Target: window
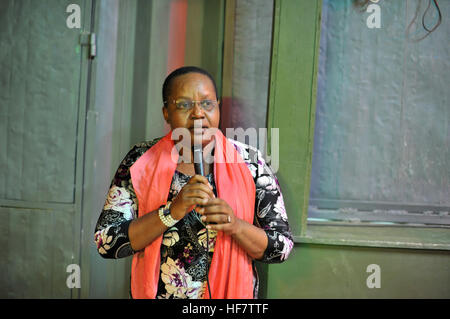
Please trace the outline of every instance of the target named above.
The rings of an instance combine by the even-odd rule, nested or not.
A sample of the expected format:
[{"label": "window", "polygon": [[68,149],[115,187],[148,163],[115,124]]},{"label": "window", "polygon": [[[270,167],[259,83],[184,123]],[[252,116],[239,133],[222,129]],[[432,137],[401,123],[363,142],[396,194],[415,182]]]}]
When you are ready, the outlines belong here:
[{"label": "window", "polygon": [[[415,224],[441,227],[450,225],[450,107],[448,84],[450,80],[450,50],[447,42],[450,37],[450,21],[444,17],[440,26],[431,34],[420,41],[413,40],[423,35],[422,18],[427,6],[418,1],[388,1],[379,3],[381,20],[380,28],[369,28],[366,23],[369,13],[355,6],[353,1],[341,1],[323,0],[321,27],[318,84],[310,194],[308,214],[308,223],[318,223],[331,220],[337,222]],[[430,25],[435,24],[438,18],[437,7],[432,7],[425,16],[425,22]],[[450,1],[439,1],[441,12],[450,12]]]}]

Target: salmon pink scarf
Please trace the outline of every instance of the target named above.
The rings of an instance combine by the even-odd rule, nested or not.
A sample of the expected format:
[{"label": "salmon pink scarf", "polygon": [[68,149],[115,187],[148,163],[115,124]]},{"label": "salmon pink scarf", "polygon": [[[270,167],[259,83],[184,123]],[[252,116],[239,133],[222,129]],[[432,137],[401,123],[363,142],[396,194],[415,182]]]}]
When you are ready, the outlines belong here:
[{"label": "salmon pink scarf", "polygon": [[[178,156],[172,136],[172,130],[170,132],[143,154],[130,168],[132,182],[139,204],[138,213],[139,217],[157,209],[167,202],[171,182],[177,166]],[[254,215],[255,185],[249,170],[239,154],[234,147],[218,129],[214,137],[216,142],[214,152],[214,176],[219,199],[224,199],[230,206],[237,217],[252,224]],[[212,299],[248,299],[253,298],[253,280],[251,258],[231,237],[219,231],[217,235],[214,252],[209,271],[209,277]],[[133,298],[155,298],[157,291],[160,272],[160,250],[163,236],[161,235],[142,251],[138,252],[133,256],[131,276],[131,290]],[[208,289],[205,290],[204,298],[209,297]]]}]

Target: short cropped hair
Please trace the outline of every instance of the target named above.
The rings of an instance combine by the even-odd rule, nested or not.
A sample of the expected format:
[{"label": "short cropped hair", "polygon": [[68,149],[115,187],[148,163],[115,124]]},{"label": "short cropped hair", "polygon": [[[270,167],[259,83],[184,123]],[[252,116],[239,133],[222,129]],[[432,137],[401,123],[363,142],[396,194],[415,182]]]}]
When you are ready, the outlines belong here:
[{"label": "short cropped hair", "polygon": [[217,89],[215,81],[213,77],[205,70],[201,68],[194,66],[183,66],[171,72],[166,78],[163,84],[162,91],[162,95],[164,106],[167,106],[167,100],[170,93],[173,80],[177,77],[185,74],[192,73],[199,73],[205,75],[210,79],[214,86],[216,96],[218,99],[217,93]]}]

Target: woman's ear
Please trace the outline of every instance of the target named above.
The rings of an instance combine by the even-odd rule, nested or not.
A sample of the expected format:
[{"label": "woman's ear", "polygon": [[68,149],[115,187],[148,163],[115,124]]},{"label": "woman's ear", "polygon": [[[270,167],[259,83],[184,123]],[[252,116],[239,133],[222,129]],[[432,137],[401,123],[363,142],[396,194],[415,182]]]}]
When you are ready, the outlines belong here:
[{"label": "woman's ear", "polygon": [[169,124],[170,124],[169,122],[169,118],[168,109],[165,105],[164,107],[163,105],[162,110],[165,121]]}]

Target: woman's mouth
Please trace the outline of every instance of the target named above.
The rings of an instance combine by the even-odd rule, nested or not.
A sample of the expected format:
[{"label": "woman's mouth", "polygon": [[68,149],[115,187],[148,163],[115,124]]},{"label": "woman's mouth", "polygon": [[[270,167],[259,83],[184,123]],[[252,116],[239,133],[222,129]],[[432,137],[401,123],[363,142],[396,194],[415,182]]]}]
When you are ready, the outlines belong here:
[{"label": "woman's mouth", "polygon": [[196,135],[199,134],[204,134],[208,128],[209,127],[203,126],[205,127],[192,127],[188,129]]}]

